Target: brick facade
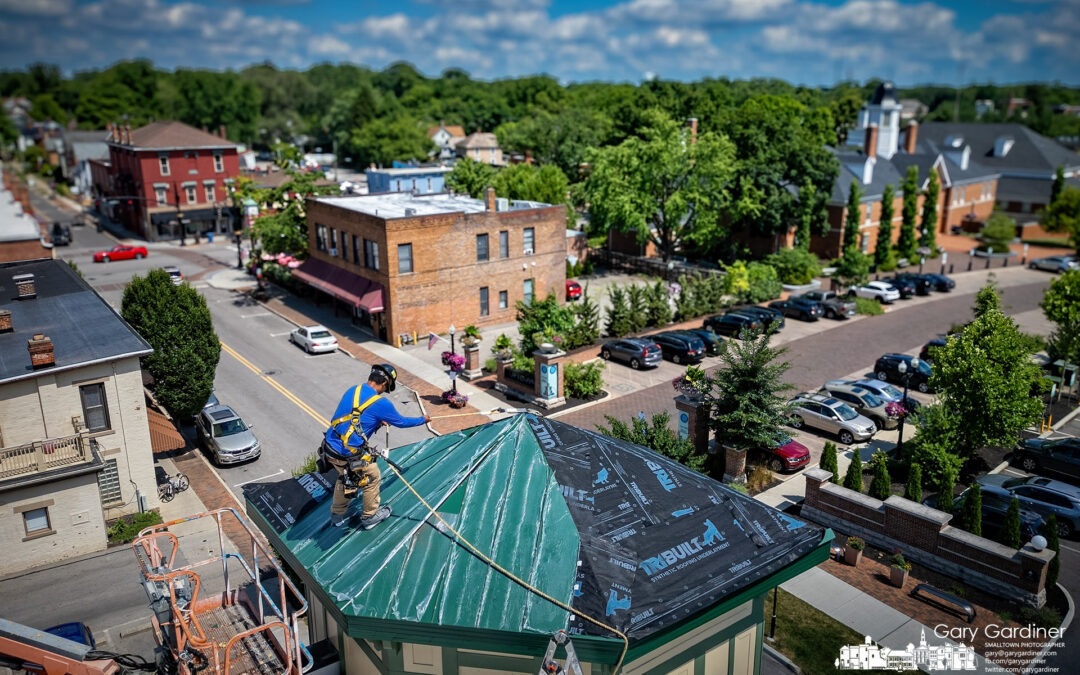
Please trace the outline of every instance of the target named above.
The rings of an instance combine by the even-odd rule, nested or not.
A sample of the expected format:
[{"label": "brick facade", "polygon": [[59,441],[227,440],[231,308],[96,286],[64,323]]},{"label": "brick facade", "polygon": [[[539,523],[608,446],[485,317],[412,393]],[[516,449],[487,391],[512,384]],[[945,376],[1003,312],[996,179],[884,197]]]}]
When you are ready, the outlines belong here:
[{"label": "brick facade", "polygon": [[[479,326],[511,322],[515,320],[515,303],[524,299],[525,280],[533,280],[533,297],[542,298],[551,292],[561,299],[564,293],[566,245],[565,206],[546,206],[499,211],[455,212],[386,218],[339,206],[340,200],[369,198],[365,197],[312,198],[307,201],[310,256],[383,285],[385,311],[371,316],[376,335],[390,342],[398,333],[445,333],[451,324],[459,328],[472,324]],[[399,262],[399,245],[411,244],[412,272],[401,272]],[[379,253],[378,270],[365,262],[364,240],[376,243]],[[488,261],[477,261],[477,236],[488,234]],[[524,253],[524,229],[533,227],[534,243],[532,254]],[[319,240],[321,225],[334,240],[334,246],[322,246]],[[500,232],[508,233],[507,257],[500,256]],[[481,315],[481,288],[487,288],[487,315]],[[500,307],[500,295],[506,291],[506,307]]]}]

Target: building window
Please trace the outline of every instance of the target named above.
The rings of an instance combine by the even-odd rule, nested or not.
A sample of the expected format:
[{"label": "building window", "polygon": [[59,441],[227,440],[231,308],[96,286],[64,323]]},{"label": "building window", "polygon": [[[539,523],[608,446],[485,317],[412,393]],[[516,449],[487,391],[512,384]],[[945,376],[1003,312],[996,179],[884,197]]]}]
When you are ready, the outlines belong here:
[{"label": "building window", "polygon": [[490,314],[489,307],[489,287],[480,287],[480,316],[487,316]]},{"label": "building window", "polygon": [[207,203],[214,203],[215,199],[215,187],[212,183],[205,186],[206,198]]},{"label": "building window", "polygon": [[52,530],[47,506],[22,512],[26,536],[49,532]]},{"label": "building window", "polygon": [[523,286],[524,296],[523,301],[526,306],[530,306],[533,299],[534,289],[534,283],[533,279],[525,279]]},{"label": "building window", "polygon": [[432,178],[428,176],[427,181],[427,192],[430,193],[433,191],[432,182]]},{"label": "building window", "polygon": [[397,183],[397,187],[396,189],[397,193],[402,191],[402,184],[400,179],[398,179],[396,183]]},{"label": "building window", "polygon": [[220,153],[214,153],[214,166],[215,172],[219,173],[224,171],[223,159],[223,155]]},{"label": "building window", "polygon": [[365,239],[364,240],[364,263],[365,267],[375,270],[379,270],[379,251],[377,242]]},{"label": "building window", "polygon": [[103,469],[98,475],[99,490],[102,504],[105,505],[115,504],[123,501],[116,459],[111,459],[106,461]]},{"label": "building window", "polygon": [[197,197],[196,192],[196,186],[185,186],[186,199],[187,203],[191,204],[196,202]]},{"label": "building window", "polygon": [[412,182],[412,191],[416,193],[417,187],[417,179],[413,177]]},{"label": "building window", "polygon": [[405,244],[399,244],[397,248],[398,254],[398,274],[413,273],[413,266],[412,247],[410,242]]},{"label": "building window", "polygon": [[340,244],[340,248],[341,256],[344,261],[348,261],[348,235],[345,231],[341,232]]},{"label": "building window", "polygon": [[90,432],[109,430],[110,426],[104,383],[95,383],[79,387],[85,425]]},{"label": "building window", "polygon": [[509,252],[508,231],[499,231],[499,258],[509,258]]},{"label": "building window", "polygon": [[357,235],[353,235],[352,242],[352,250],[353,262],[357,264],[361,263],[360,244],[360,239]]},{"label": "building window", "polygon": [[527,255],[532,255],[534,252],[534,241],[535,233],[534,228],[524,228],[523,233],[523,252]]},{"label": "building window", "polygon": [[155,194],[156,200],[158,205],[163,205],[167,204],[167,189],[163,187],[155,188]]},{"label": "building window", "polygon": [[316,247],[318,251],[326,252],[327,248],[327,227],[324,225],[316,224]]},{"label": "building window", "polygon": [[161,175],[166,176],[170,175],[170,169],[168,156],[164,154],[159,155],[159,163]]},{"label": "building window", "polygon": [[508,309],[508,291],[504,290],[499,291],[499,309]]},{"label": "building window", "polygon": [[477,261],[481,262],[489,260],[489,243],[488,236],[486,233],[476,235],[476,243]]},{"label": "building window", "polygon": [[337,232],[335,228],[329,228],[329,238],[328,240],[330,249],[329,253],[333,256],[337,255]]}]

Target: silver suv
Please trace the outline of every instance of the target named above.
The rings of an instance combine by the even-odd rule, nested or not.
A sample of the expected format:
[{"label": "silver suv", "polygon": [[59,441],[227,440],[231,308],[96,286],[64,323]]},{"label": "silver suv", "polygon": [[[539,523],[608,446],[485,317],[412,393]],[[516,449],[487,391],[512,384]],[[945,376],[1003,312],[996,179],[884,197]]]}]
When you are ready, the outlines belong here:
[{"label": "silver suv", "polygon": [[848,404],[860,414],[870,419],[878,430],[885,429],[893,429],[898,426],[899,418],[890,416],[886,409],[887,404],[891,403],[868,389],[858,385],[831,381],[821,388],[819,393],[830,396]]},{"label": "silver suv", "polygon": [[228,406],[221,405],[203,409],[196,418],[196,426],[200,444],[212,453],[214,461],[218,464],[231,464],[259,457],[261,453],[260,443],[251,431],[253,427],[246,424],[239,415]]},{"label": "silver suv", "polygon": [[826,432],[835,433],[843,445],[849,445],[856,441],[862,442],[871,439],[877,429],[870,419],[859,414],[844,402],[825,395],[808,393],[797,396],[790,402],[793,409],[790,425],[798,429],[806,425]]}]

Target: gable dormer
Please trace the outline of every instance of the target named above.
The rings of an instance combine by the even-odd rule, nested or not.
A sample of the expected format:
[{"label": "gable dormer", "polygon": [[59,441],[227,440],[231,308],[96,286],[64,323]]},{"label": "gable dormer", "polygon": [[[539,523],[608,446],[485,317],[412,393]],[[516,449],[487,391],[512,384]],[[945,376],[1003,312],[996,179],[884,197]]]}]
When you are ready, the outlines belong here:
[{"label": "gable dormer", "polygon": [[995,139],[993,156],[998,158],[1005,157],[1012,148],[1016,140],[1012,136],[1004,135]]}]

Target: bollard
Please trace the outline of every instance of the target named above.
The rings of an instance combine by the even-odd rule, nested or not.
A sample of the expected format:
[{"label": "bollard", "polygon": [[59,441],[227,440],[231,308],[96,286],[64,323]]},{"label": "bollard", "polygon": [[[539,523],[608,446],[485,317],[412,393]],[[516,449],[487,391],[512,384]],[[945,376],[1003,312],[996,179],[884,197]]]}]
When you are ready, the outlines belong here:
[{"label": "bollard", "polygon": [[973,267],[973,260],[968,259],[970,260],[969,261],[967,271],[971,271]]},{"label": "bollard", "polygon": [[991,260],[988,256],[986,259],[986,262],[985,269],[989,269],[990,268]]},{"label": "bollard", "polygon": [[954,269],[954,264],[951,264],[950,262],[949,269],[949,273],[950,275],[953,273]]},{"label": "bollard", "polygon": [[1008,258],[1004,258],[1003,267],[1003,268],[1008,266]]},{"label": "bollard", "polygon": [[401,337],[399,334],[396,339],[396,345],[398,349],[402,349],[402,344]]},{"label": "bollard", "polygon": [[414,330],[412,334],[413,340],[413,344],[417,344],[417,332],[415,331]]}]

